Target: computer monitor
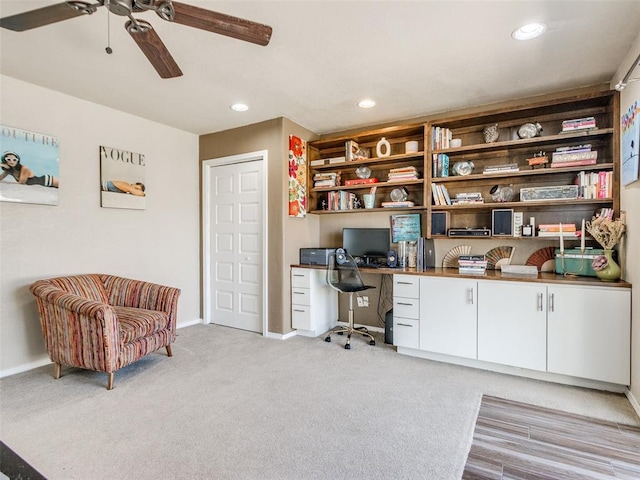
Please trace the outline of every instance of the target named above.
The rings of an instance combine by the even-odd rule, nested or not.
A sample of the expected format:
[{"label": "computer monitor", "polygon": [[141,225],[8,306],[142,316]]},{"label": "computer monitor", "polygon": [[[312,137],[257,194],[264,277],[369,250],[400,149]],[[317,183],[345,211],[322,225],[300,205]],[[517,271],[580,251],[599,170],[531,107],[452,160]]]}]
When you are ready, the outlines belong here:
[{"label": "computer monitor", "polygon": [[390,249],[390,228],[343,228],[343,242],[342,246],[352,257],[361,259],[362,263],[368,264],[373,263],[372,260],[382,258],[386,258],[387,254]]}]

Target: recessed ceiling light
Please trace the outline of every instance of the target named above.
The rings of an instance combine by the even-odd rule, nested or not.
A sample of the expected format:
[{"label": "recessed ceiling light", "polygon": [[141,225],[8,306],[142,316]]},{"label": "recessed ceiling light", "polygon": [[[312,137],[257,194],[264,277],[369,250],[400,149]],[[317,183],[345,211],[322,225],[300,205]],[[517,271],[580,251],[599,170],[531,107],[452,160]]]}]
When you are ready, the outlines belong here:
[{"label": "recessed ceiling light", "polygon": [[531,23],[522,26],[515,30],[511,34],[514,39],[521,40],[527,40],[532,39],[541,35],[546,31],[547,26],[543,23]]},{"label": "recessed ceiling light", "polygon": [[371,108],[375,106],[376,104],[376,102],[370,99],[364,99],[357,103],[360,108]]},{"label": "recessed ceiling light", "polygon": [[231,104],[230,108],[235,111],[242,112],[246,111],[249,109],[248,105],[241,103],[237,103],[232,105]]}]

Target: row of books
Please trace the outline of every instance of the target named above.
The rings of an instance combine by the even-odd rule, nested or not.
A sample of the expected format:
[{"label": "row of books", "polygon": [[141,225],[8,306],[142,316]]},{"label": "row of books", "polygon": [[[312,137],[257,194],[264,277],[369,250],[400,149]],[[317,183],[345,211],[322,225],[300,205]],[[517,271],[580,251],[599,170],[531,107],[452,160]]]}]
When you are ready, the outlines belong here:
[{"label": "row of books", "polygon": [[450,129],[442,127],[432,127],[432,149],[436,150],[441,149],[450,148],[450,142],[452,138],[452,133]]},{"label": "row of books", "polygon": [[588,172],[582,171],[577,174],[575,183],[578,187],[578,196],[583,199],[604,199],[611,198],[613,194],[613,171]]},{"label": "row of books", "polygon": [[576,166],[592,165],[597,163],[598,152],[593,150],[590,144],[581,145],[568,147],[558,147],[555,152],[552,152],[551,168],[557,168]]},{"label": "row of books", "polygon": [[460,274],[485,274],[487,266],[487,261],[485,255],[460,255],[458,258],[458,270]]},{"label": "row of books", "polygon": [[595,117],[591,116],[590,117],[580,118],[576,119],[566,120],[562,122],[562,132],[567,132],[586,129],[590,129],[597,128],[596,123]]},{"label": "row of books", "polygon": [[441,184],[432,183],[431,188],[432,186],[432,195],[435,206],[451,205],[452,203],[449,193],[445,185]]},{"label": "row of books", "polygon": [[388,182],[398,182],[410,180],[415,180],[419,179],[419,174],[417,168],[413,166],[407,166],[405,167],[393,168],[389,170],[388,177]]},{"label": "row of books", "polygon": [[445,154],[433,154],[432,169],[432,176],[435,178],[440,177],[440,178],[449,176],[449,166],[450,162],[449,160],[449,156]]},{"label": "row of books", "polygon": [[352,210],[360,207],[358,203],[356,194],[346,191],[331,191],[327,192],[326,209],[330,211],[343,210]]}]

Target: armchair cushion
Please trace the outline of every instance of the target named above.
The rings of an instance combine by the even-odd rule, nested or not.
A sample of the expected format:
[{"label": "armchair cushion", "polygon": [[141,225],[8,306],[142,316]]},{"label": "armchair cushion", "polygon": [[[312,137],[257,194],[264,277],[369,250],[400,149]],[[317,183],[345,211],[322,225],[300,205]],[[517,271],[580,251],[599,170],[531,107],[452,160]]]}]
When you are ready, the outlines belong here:
[{"label": "armchair cushion", "polygon": [[167,328],[169,323],[169,317],[165,312],[128,307],[120,307],[114,306],[113,309],[118,319],[119,325],[119,332],[120,338],[123,344],[127,344],[139,339],[150,336]]}]

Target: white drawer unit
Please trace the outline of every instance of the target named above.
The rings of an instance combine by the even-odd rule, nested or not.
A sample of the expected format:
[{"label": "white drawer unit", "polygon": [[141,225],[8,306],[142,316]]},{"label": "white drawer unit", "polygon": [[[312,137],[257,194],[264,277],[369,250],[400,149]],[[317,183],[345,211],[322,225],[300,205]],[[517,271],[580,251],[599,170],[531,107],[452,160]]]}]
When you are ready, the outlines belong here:
[{"label": "white drawer unit", "polygon": [[393,275],[393,344],[396,346],[418,349],[420,338],[420,277],[411,275],[400,275]]},{"label": "white drawer unit", "polygon": [[331,329],[337,324],[338,312],[338,293],[326,284],[326,270],[319,269],[291,268],[291,310],[292,328],[297,329],[297,334],[307,336],[317,336]]}]

